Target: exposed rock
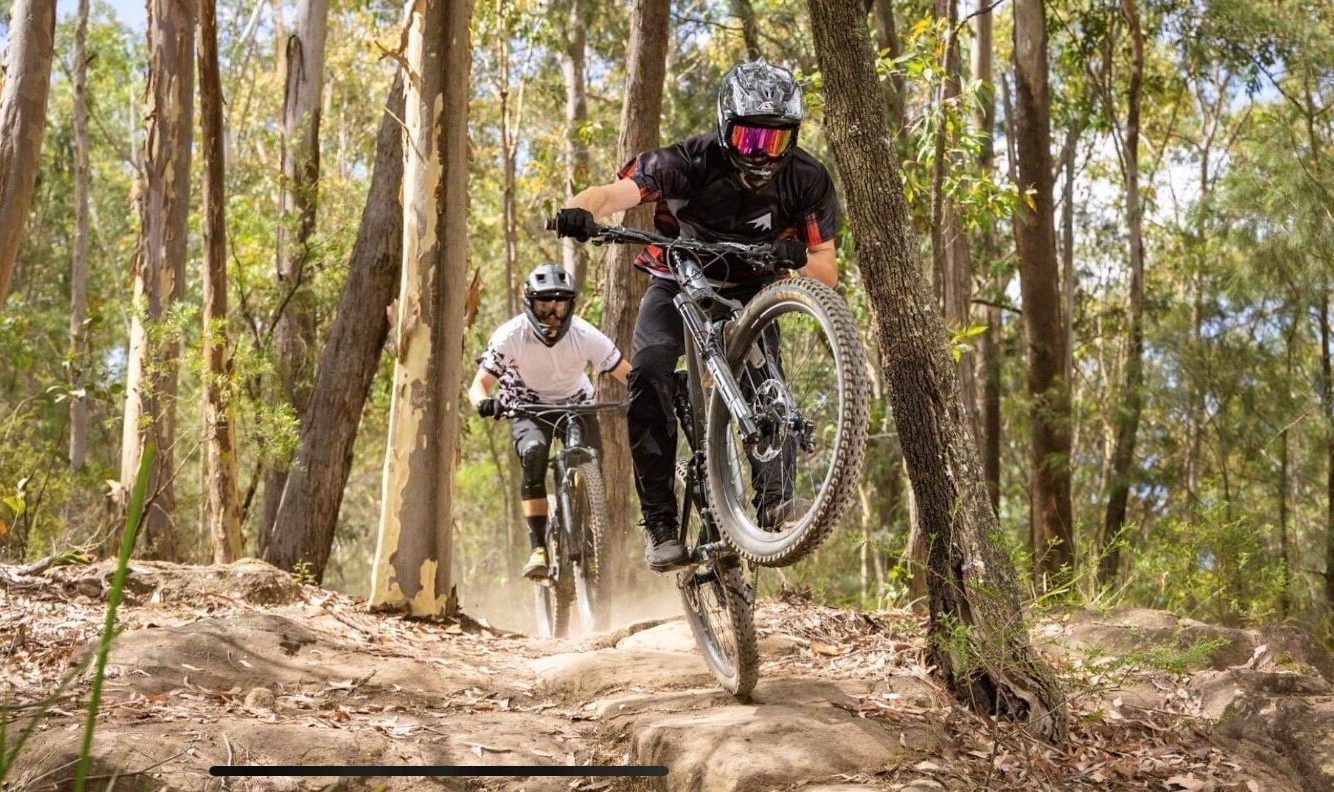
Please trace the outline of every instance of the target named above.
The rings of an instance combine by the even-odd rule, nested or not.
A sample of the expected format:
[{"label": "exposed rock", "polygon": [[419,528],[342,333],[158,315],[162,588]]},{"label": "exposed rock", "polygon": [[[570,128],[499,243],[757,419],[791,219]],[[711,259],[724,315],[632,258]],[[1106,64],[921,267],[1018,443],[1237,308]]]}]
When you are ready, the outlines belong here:
[{"label": "exposed rock", "polygon": [[[210,599],[230,599],[257,605],[280,605],[295,602],[301,598],[303,587],[292,575],[258,559],[246,558],[233,563],[204,566],[186,566],[162,562],[131,560],[124,590],[129,603],[158,602],[165,603],[206,601]],[[45,574],[61,582],[66,588],[86,596],[103,597],[110,586],[116,566],[114,558],[86,566],[66,566],[53,568]]]}]

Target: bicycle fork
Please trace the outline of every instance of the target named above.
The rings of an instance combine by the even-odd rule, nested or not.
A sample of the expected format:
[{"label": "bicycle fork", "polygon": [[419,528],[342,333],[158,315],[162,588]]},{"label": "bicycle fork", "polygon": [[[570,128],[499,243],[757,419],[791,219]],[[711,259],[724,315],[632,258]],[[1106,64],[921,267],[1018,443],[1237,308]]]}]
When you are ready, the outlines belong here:
[{"label": "bicycle fork", "polygon": [[746,448],[752,448],[761,441],[761,433],[738,383],[726,363],[723,352],[716,341],[717,335],[712,331],[711,324],[700,309],[684,295],[678,294],[673,300],[706,368],[713,378],[714,385],[736,422]]}]

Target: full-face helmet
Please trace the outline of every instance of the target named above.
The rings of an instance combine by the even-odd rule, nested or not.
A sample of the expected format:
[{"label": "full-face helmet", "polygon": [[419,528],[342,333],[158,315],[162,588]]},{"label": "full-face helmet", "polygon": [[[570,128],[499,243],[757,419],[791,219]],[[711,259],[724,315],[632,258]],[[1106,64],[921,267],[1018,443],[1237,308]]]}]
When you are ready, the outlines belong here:
[{"label": "full-face helmet", "polygon": [[548,262],[538,265],[527,277],[524,284],[525,314],[536,335],[549,347],[558,342],[568,330],[572,322],[577,291],[573,278],[560,264]]},{"label": "full-face helmet", "polygon": [[743,184],[752,189],[758,189],[769,183],[787,163],[795,151],[799,129],[804,113],[801,89],[789,70],[759,60],[734,65],[724,76],[718,97],[717,126],[718,139],[728,158],[738,170]]}]

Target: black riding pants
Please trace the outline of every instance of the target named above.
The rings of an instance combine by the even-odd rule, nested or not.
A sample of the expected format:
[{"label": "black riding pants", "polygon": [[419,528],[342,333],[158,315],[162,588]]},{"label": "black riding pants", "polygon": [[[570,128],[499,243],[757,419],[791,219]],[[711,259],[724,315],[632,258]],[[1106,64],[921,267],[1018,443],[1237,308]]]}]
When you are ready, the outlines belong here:
[{"label": "black riding pants", "polygon": [[[677,423],[673,408],[674,371],[685,350],[683,321],[672,300],[681,290],[675,280],[653,277],[641,302],[634,329],[627,419],[636,486],[645,520],[676,519],[678,508],[673,487],[677,442]],[[752,463],[752,485],[756,492],[756,505],[783,500],[791,494],[792,448],[768,463]],[[720,290],[720,295],[746,303],[759,291],[759,285]]]}]

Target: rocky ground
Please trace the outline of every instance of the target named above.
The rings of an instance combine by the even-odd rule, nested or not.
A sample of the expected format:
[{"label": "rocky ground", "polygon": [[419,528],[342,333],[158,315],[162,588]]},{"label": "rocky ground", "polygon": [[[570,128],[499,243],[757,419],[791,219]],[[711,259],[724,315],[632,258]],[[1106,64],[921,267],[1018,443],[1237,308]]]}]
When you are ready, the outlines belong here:
[{"label": "rocky ground", "polygon": [[[1070,695],[1074,724],[1070,742],[1058,751],[1034,741],[1013,725],[990,721],[962,709],[938,688],[923,665],[922,627],[909,613],[857,613],[795,601],[759,603],[762,678],[750,702],[739,702],[715,688],[681,619],[640,622],[608,634],[567,641],[542,641],[472,623],[427,623],[367,613],[361,600],[300,584],[264,563],[245,561],[221,568],[136,562],[109,666],[95,746],[93,789],[142,790],[422,789],[589,790],[932,790],[977,789],[1334,790],[1334,660],[1297,628],[1229,631],[1153,611],[1053,614],[1034,625],[1033,638],[1059,668]],[[6,782],[16,790],[68,789],[81,736],[88,676],[75,676],[55,699],[49,697],[88,651],[100,629],[109,564],[28,572],[0,566],[0,695],[6,702],[8,746],[48,700],[49,706]],[[214,778],[208,767],[225,764],[665,765],[667,779],[553,778]]]}]

